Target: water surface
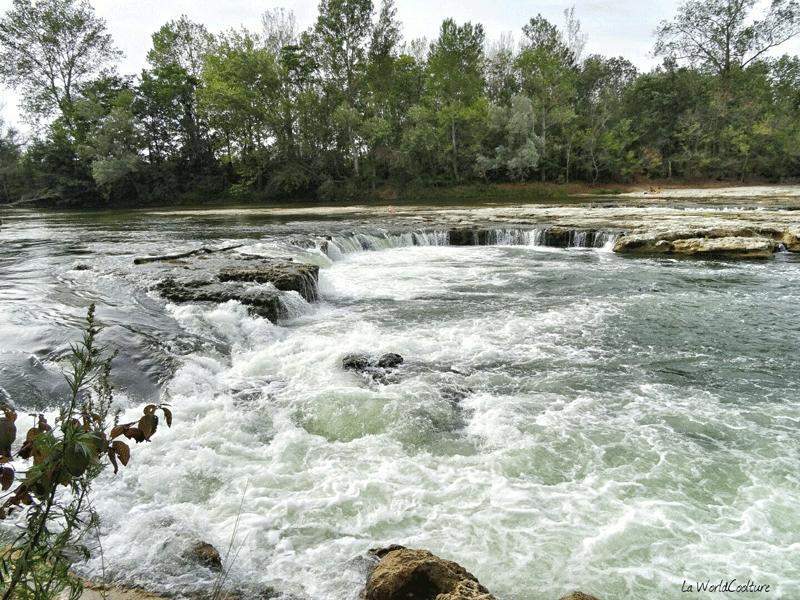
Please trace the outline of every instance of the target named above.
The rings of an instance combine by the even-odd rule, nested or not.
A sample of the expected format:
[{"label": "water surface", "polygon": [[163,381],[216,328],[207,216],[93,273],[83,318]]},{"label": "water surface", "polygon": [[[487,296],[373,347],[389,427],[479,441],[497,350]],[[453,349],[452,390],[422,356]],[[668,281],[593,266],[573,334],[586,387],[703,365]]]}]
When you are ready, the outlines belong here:
[{"label": "water surface", "polygon": [[[116,477],[107,472],[97,490],[105,571],[114,578],[167,591],[204,590],[213,575],[189,565],[181,555],[188,539],[203,539],[225,550],[238,517],[233,585],[314,599],[356,599],[363,583],[366,549],[392,543],[425,548],[463,564],[501,599],[553,599],[578,588],[603,598],[680,598],[681,582],[723,578],[771,584],[770,598],[800,597],[800,445],[797,434],[800,417],[800,261],[788,255],[757,262],[624,258],[600,248],[555,249],[529,245],[469,247],[404,245],[412,236],[361,247],[345,235],[360,227],[345,216],[335,221],[135,214],[68,215],[15,212],[0,227],[0,393],[24,410],[52,406],[61,389],[58,365],[90,302],[97,302],[105,342],[122,352],[116,363],[119,402],[133,415],[149,400],[169,400],[175,412],[175,426],[135,449],[131,465]],[[277,325],[250,316],[240,304],[169,306],[149,290],[154,282],[132,264],[132,257],[234,241],[246,244],[242,251],[312,260],[321,265],[319,304],[287,297],[292,316]],[[399,352],[407,361],[387,382],[375,383],[340,368],[347,352]],[[335,249],[299,248],[293,240],[333,233]],[[96,559],[85,568],[95,577],[104,566]]]}]

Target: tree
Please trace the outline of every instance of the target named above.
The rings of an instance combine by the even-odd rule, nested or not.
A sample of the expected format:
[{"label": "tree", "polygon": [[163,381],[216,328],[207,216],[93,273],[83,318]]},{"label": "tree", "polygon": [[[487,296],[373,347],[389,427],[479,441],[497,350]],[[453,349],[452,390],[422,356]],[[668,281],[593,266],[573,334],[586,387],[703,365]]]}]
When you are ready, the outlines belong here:
[{"label": "tree", "polygon": [[76,106],[76,114],[87,132],[82,136],[85,141],[78,147],[78,153],[91,167],[92,177],[107,202],[136,200],[139,196],[138,176],[144,167],[142,152],[144,146],[140,124],[135,111],[135,92],[130,82],[115,77],[97,79],[84,93]]},{"label": "tree", "polygon": [[26,111],[34,122],[60,113],[67,127],[72,125],[72,109],[81,85],[121,55],[114,46],[111,37],[106,31],[105,22],[97,17],[87,0],[14,0],[13,6],[0,22],[0,78],[8,84],[21,90]]},{"label": "tree", "polygon": [[474,25],[469,22],[459,26],[451,19],[447,19],[441,25],[439,37],[431,46],[428,62],[429,80],[431,96],[439,114],[442,125],[447,128],[449,135],[452,173],[455,180],[459,182],[461,175],[459,165],[462,154],[466,154],[460,146],[459,138],[467,134],[472,125],[485,120],[486,112],[483,90],[484,55],[483,50],[485,36],[482,24]]},{"label": "tree", "polygon": [[201,108],[210,126],[220,133],[220,140],[226,151],[229,163],[236,157],[241,160],[249,181],[259,190],[264,189],[268,160],[268,146],[280,133],[280,118],[279,107],[281,82],[276,56],[262,42],[260,38],[246,31],[239,32],[233,31],[220,37],[212,50],[206,54],[202,85],[199,92]]},{"label": "tree", "polygon": [[[319,15],[314,28],[320,63],[331,96],[338,114],[361,114],[363,84],[369,42],[372,34],[372,17],[373,7],[372,0],[321,0],[319,7]],[[354,176],[360,176],[359,119],[347,118],[338,122],[345,127],[343,133],[350,150]]]},{"label": "tree", "polygon": [[520,72],[522,90],[534,103],[537,113],[541,143],[540,173],[542,182],[547,180],[548,166],[558,166],[558,159],[554,151],[558,147],[550,131],[569,122],[576,116],[571,105],[575,91],[575,79],[577,75],[575,56],[564,40],[558,28],[545,19],[540,14],[529,21],[523,28],[525,38],[524,47],[517,60],[517,66]]},{"label": "tree", "polygon": [[497,40],[489,44],[486,57],[485,66],[486,94],[490,102],[497,105],[510,106],[511,98],[519,92],[519,80],[516,65],[516,45],[513,35],[506,33]]},{"label": "tree", "polygon": [[584,61],[578,81],[578,113],[581,118],[581,147],[587,171],[594,183],[603,175],[624,179],[631,177],[635,161],[633,155],[629,153],[633,137],[630,130],[632,124],[624,118],[622,107],[625,92],[637,76],[636,69],[630,62],[621,57],[608,59],[593,54]]},{"label": "tree", "polygon": [[480,155],[478,161],[478,169],[486,179],[492,171],[516,181],[523,181],[538,166],[540,141],[535,134],[535,111],[532,101],[524,95],[516,95],[511,98],[510,107],[493,106],[490,111],[490,122],[488,140],[496,140],[488,156]]},{"label": "tree", "polygon": [[6,127],[5,123],[0,117],[0,203],[8,203],[15,199],[20,190],[19,169],[19,161],[21,156],[22,142],[16,129],[10,127]]},{"label": "tree", "polygon": [[292,45],[297,42],[297,27],[295,15],[293,11],[282,8],[276,8],[265,11],[262,16],[263,44],[266,49],[274,56],[278,56],[284,47]]},{"label": "tree", "polygon": [[657,40],[654,50],[655,54],[685,61],[692,66],[698,66],[722,75],[728,74],[735,68],[745,68],[763,56],[770,50],[786,42],[800,33],[800,6],[796,0],[773,0],[760,19],[754,19],[750,14],[756,4],[756,0],[690,0],[680,6],[674,21],[663,21],[656,30]]},{"label": "tree", "polygon": [[168,156],[175,161],[177,175],[184,180],[193,181],[204,180],[214,172],[214,158],[208,125],[200,120],[199,97],[205,56],[212,46],[213,38],[204,26],[190,21],[185,15],[176,20],[165,24],[152,37],[153,46],[146,56],[151,68],[143,73],[140,88],[139,110],[150,139],[149,149],[151,160],[156,163],[163,163]]}]

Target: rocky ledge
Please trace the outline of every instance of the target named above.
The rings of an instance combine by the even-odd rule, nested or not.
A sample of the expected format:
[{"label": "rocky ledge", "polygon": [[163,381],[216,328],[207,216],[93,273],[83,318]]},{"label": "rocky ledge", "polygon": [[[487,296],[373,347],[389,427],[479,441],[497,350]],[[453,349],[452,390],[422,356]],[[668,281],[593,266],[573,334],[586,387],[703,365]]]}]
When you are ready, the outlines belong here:
[{"label": "rocky ledge", "polygon": [[318,266],[296,262],[290,259],[223,254],[227,248],[219,250],[212,259],[206,256],[216,251],[204,249],[203,253],[193,252],[176,255],[140,258],[136,264],[146,265],[155,270],[154,277],[159,279],[155,287],[161,296],[174,303],[200,302],[221,303],[234,300],[248,307],[251,313],[274,322],[287,314],[281,293],[296,292],[309,303],[318,300]]},{"label": "rocky ledge", "polygon": [[234,266],[223,268],[218,275],[219,282],[231,282],[270,283],[277,289],[283,291],[297,291],[308,303],[318,300],[318,292],[317,288],[319,267],[315,265],[311,265],[287,260],[265,260],[256,265]]},{"label": "rocky ledge", "polygon": [[738,228],[711,228],[660,230],[622,235],[615,242],[613,251],[623,254],[672,254],[718,256],[746,258],[766,258],[781,249],[791,252],[800,252],[800,228],[740,227]]}]

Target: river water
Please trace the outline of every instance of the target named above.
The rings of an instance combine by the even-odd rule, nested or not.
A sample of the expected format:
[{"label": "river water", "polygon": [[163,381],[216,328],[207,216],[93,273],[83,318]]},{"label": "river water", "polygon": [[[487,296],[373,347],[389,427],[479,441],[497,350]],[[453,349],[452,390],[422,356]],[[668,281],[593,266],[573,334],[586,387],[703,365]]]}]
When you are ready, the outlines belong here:
[{"label": "river water", "polygon": [[[146,401],[170,401],[175,424],[133,450],[131,464],[118,475],[102,474],[94,501],[102,517],[102,556],[82,567],[86,573],[169,592],[207,590],[214,576],[183,558],[187,542],[202,538],[224,552],[233,538],[231,586],[313,599],[356,599],[364,581],[366,549],[394,543],[425,548],[465,566],[500,599],[555,599],[577,588],[606,599],[679,598],[682,582],[733,580],[771,585],[770,594],[746,594],[750,598],[800,598],[800,261],[788,254],[757,262],[625,258],[602,248],[551,248],[534,245],[536,235],[510,245],[455,247],[435,233],[355,244],[348,220],[134,213],[68,214],[17,211],[4,213],[0,233],[0,395],[23,411],[51,409],[62,391],[58,360],[77,336],[87,304],[97,302],[103,342],[120,353],[115,363],[118,403],[133,416]],[[250,316],[240,304],[171,306],[150,290],[154,282],[133,264],[132,257],[234,242],[246,244],[241,252],[294,257],[320,264],[320,302],[310,305],[291,293],[285,299],[290,315],[277,325]],[[399,352],[406,363],[385,382],[373,382],[340,367],[348,352]],[[297,237],[333,234],[326,252],[293,244]]]}]

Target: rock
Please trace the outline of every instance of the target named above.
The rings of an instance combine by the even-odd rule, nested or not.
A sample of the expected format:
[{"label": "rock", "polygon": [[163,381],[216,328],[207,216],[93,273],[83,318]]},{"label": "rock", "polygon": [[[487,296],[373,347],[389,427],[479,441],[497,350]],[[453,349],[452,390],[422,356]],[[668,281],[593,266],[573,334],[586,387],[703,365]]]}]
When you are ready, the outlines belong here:
[{"label": "rock", "polygon": [[790,228],[785,231],[779,240],[785,247],[788,252],[800,252],[800,228]]},{"label": "rock", "polygon": [[190,547],[189,558],[201,565],[218,572],[222,572],[222,561],[219,553],[214,546],[206,542],[198,541]]},{"label": "rock", "polygon": [[769,257],[778,249],[778,242],[769,237],[763,237],[750,230],[742,230],[735,232],[742,234],[751,233],[755,235],[723,235],[731,231],[700,230],[678,231],[622,235],[615,241],[614,252],[625,254],[673,254],[715,256],[746,258],[760,258]]},{"label": "rock", "polygon": [[234,299],[247,307],[251,313],[269,320],[275,323],[283,313],[283,308],[278,291],[254,287],[236,283],[220,283],[213,280],[203,279],[180,279],[169,277],[157,284],[156,288],[165,299],[175,303],[198,302],[206,302],[223,303]]},{"label": "rock", "polygon": [[466,246],[485,245],[487,237],[487,230],[467,229],[451,229],[448,233],[448,237],[449,245],[454,246]]},{"label": "rock", "polygon": [[360,372],[366,370],[370,365],[370,358],[364,354],[353,353],[345,356],[342,360],[342,367],[346,370],[351,370]]},{"label": "rock", "polygon": [[599,600],[595,597],[579,591],[577,591],[567,596],[562,597],[560,600]]},{"label": "rock", "polygon": [[73,268],[73,270],[78,271],[85,271],[90,270],[93,268],[91,266],[83,263],[78,263],[80,264],[76,264]]},{"label": "rock", "polygon": [[404,362],[403,356],[395,353],[388,353],[381,356],[378,361],[377,366],[384,369],[391,369],[395,368]]},{"label": "rock", "polygon": [[364,594],[365,600],[495,600],[486,588],[480,584],[476,577],[455,562],[442,559],[425,550],[409,549],[398,545],[383,549],[370,551],[381,560],[368,578]]},{"label": "rock", "polygon": [[218,279],[223,282],[239,282],[272,283],[278,290],[287,291],[297,291],[308,303],[318,300],[318,282],[319,266],[295,262],[288,260],[268,260],[256,265],[239,266],[223,268],[218,275]]},{"label": "rock", "polygon": [[367,379],[381,383],[386,383],[390,380],[387,376],[404,362],[403,356],[395,353],[387,353],[376,358],[363,353],[352,353],[345,356],[342,360],[342,365],[343,369],[353,371],[365,376]]},{"label": "rock", "polygon": [[768,258],[777,250],[777,243],[773,240],[764,238],[732,237],[712,239],[694,238],[677,240],[672,243],[672,253],[691,255],[707,255],[752,258]]}]

